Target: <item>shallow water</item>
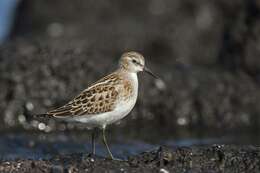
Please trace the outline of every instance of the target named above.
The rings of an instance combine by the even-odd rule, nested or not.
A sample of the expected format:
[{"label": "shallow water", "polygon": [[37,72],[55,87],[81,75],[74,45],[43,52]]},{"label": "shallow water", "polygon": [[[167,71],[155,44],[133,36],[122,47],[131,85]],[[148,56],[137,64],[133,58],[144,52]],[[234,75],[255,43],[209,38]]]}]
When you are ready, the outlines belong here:
[{"label": "shallow water", "polygon": [[[48,134],[26,133],[6,133],[0,136],[0,156],[1,160],[7,160],[20,158],[35,159],[48,159],[56,155],[60,154],[83,153],[89,153],[91,150],[91,146],[88,135],[70,134],[68,135],[63,133],[61,134]],[[121,158],[126,158],[129,156],[137,154],[146,151],[152,150],[162,145],[167,146],[173,149],[178,146],[206,145],[217,144],[259,144],[259,137],[250,137],[250,135],[243,135],[239,136],[227,136],[212,138],[209,137],[205,138],[187,138],[173,139],[169,138],[165,140],[158,142],[153,142],[143,141],[139,139],[135,140],[121,137],[114,139],[110,142],[110,146],[112,151],[116,157]],[[104,156],[107,154],[105,148],[102,144],[101,139],[98,139],[97,144],[97,155]]]}]

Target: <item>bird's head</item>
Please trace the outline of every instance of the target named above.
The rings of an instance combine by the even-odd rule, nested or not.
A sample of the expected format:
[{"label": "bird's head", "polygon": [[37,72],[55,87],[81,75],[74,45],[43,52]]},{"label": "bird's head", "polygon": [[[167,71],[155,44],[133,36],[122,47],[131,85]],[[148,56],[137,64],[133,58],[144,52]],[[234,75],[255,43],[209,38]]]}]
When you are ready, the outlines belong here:
[{"label": "bird's head", "polygon": [[137,73],[141,71],[144,71],[157,78],[145,65],[145,60],[144,58],[141,54],[137,52],[131,51],[132,52],[127,52],[122,55],[119,63],[120,67],[129,72]]}]

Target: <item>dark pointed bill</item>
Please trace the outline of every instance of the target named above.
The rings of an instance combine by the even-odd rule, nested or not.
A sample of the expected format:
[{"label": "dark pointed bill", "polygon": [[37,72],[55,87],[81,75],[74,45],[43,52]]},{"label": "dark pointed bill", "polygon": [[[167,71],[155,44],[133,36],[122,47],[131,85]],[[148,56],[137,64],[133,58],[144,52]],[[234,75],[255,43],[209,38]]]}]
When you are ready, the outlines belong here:
[{"label": "dark pointed bill", "polygon": [[159,77],[154,74],[151,70],[146,67],[144,67],[144,71],[151,75],[152,76],[157,79],[159,79]]}]

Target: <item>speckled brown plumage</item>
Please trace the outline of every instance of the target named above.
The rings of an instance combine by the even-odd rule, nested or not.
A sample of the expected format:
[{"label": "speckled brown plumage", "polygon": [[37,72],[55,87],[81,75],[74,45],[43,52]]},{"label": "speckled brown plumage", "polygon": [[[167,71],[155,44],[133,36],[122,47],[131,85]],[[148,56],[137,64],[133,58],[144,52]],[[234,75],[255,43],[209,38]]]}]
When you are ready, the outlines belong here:
[{"label": "speckled brown plumage", "polygon": [[123,84],[123,88],[124,92],[122,92],[123,94],[122,95],[124,96],[122,96],[124,100],[126,100],[130,99],[133,93],[133,87],[130,81],[124,81]]},{"label": "speckled brown plumage", "polygon": [[[48,112],[47,114],[51,116],[58,117],[77,116],[91,114],[91,115],[96,114],[112,111],[114,108],[117,100],[124,99],[124,100],[129,99],[133,90],[130,82],[121,78],[118,74],[113,73],[99,80],[80,94],[67,104],[61,107],[54,110]],[[119,90],[120,92],[122,94],[119,94]]]}]

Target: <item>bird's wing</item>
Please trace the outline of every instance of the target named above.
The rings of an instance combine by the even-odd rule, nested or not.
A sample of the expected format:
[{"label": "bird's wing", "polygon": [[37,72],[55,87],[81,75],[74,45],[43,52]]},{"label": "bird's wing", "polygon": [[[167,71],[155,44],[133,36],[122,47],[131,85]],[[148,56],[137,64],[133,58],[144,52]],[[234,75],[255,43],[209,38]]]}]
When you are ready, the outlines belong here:
[{"label": "bird's wing", "polygon": [[107,112],[111,111],[115,108],[115,104],[119,95],[117,87],[119,78],[113,74],[110,75],[105,77],[95,83],[80,94],[67,104],[61,107],[51,111],[47,112],[47,115],[53,116],[59,118],[65,118],[75,116],[87,115],[89,114],[90,115]]}]

